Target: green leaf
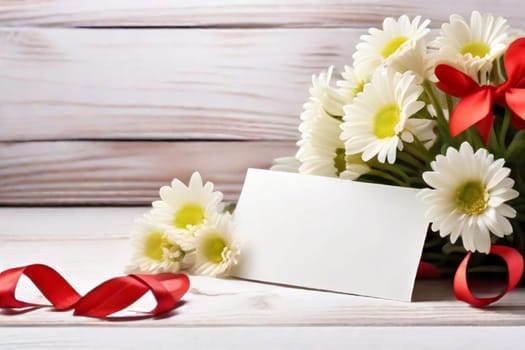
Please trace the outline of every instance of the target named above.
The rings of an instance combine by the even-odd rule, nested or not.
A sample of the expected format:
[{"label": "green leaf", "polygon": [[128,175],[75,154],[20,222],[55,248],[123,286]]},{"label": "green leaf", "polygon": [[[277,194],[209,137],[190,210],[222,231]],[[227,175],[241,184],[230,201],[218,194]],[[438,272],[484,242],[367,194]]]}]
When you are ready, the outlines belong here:
[{"label": "green leaf", "polygon": [[517,132],[509,146],[506,151],[505,156],[506,161],[516,165],[525,163],[525,157],[523,157],[525,150],[525,130],[521,130]]}]

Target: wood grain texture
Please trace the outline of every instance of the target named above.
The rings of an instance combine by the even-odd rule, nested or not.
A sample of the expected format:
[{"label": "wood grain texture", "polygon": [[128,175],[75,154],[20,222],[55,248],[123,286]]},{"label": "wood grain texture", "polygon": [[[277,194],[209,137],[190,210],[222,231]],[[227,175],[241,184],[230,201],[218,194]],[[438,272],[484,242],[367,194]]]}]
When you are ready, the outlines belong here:
[{"label": "wood grain texture", "polygon": [[350,344],[352,349],[380,349],[399,350],[414,349],[434,350],[495,349],[518,349],[525,327],[431,327],[413,327],[409,329],[402,327],[347,327],[343,326],[325,327],[314,326],[304,327],[153,327],[134,327],[122,323],[117,327],[78,327],[67,325],[63,327],[10,327],[0,328],[0,345],[4,350],[23,349],[56,350],[61,349],[91,350],[96,349],[120,350],[139,349],[164,349],[168,350],[184,348],[195,350],[223,349],[234,350],[301,350],[310,349],[339,350],[345,348]]},{"label": "wood grain texture", "polygon": [[[407,303],[295,288],[232,279],[224,280],[198,276],[191,276],[191,290],[184,299],[185,303],[170,317],[159,320],[146,319],[125,324],[131,327],[231,327],[254,326],[278,327],[315,326],[323,327],[360,326],[391,327],[414,326],[525,326],[525,289],[517,289],[489,309],[476,309],[454,299],[450,280],[417,281],[414,296],[415,302]],[[50,223],[41,222],[41,226],[51,226],[61,223],[63,230],[69,229],[72,234],[67,237],[57,233],[38,237],[33,234],[13,234],[27,231],[12,226],[8,229],[1,226],[5,215],[11,216],[13,221],[31,221],[40,217],[30,214],[40,209],[22,209],[18,211],[0,209],[0,270],[39,261],[57,268],[82,294],[107,278],[121,274],[132,253],[132,246],[127,238],[128,232],[108,235],[90,234],[73,234],[76,226],[84,225],[87,220],[96,220],[96,216],[81,218],[68,216],[70,212],[57,208],[48,214]],[[110,323],[90,318],[72,317],[70,312],[51,312],[45,309],[0,318],[0,326],[90,326],[121,327],[123,323]],[[34,298],[38,293],[32,292],[29,284],[21,285],[20,295]],[[150,301],[146,300],[140,305],[146,307]],[[102,224],[97,232],[105,232]]]},{"label": "wood grain texture", "polygon": [[209,27],[247,27],[257,26],[274,27],[281,26],[290,27],[313,26],[318,27],[367,26],[380,24],[384,16],[398,16],[403,14],[428,16],[439,25],[452,13],[467,14],[474,9],[506,16],[514,24],[523,24],[524,14],[520,11],[516,11],[516,0],[504,0],[493,2],[470,0],[444,2],[408,0],[377,0],[372,2],[359,0],[268,0],[244,1],[228,0],[224,1],[208,0],[193,1],[189,0],[168,0],[162,1],[140,0],[88,0],[3,0],[0,4],[0,24],[14,26],[38,25],[52,26],[165,26],[186,27],[190,26]]},{"label": "wood grain texture", "polygon": [[275,157],[293,153],[295,148],[294,142],[280,142],[46,142],[0,143],[0,204],[95,204],[99,203],[114,204],[148,204],[158,196],[158,190],[161,185],[169,184],[174,176],[186,182],[193,171],[199,171],[204,178],[215,183],[217,189],[223,192],[227,200],[236,200],[248,167],[268,168]]},{"label": "wood grain texture", "polygon": [[197,29],[135,30],[113,29],[3,29],[0,34],[0,140],[107,139],[217,139],[296,140],[301,107],[308,97],[311,75],[334,65],[341,69],[345,63],[350,63],[354,45],[363,31],[352,29],[313,29],[207,30]]},{"label": "wood grain texture", "polygon": [[[131,232],[135,219],[150,210],[151,205],[140,207],[63,207],[58,208],[52,207],[25,208],[17,207],[0,207],[0,240],[8,238],[14,240],[18,239],[27,240],[38,240],[51,237],[55,239],[59,238],[102,237],[122,237],[127,233]],[[64,217],[70,222],[78,222],[80,225],[64,225]],[[38,230],[35,230],[35,222],[39,223]],[[31,220],[25,220],[26,217],[31,217]]]}]

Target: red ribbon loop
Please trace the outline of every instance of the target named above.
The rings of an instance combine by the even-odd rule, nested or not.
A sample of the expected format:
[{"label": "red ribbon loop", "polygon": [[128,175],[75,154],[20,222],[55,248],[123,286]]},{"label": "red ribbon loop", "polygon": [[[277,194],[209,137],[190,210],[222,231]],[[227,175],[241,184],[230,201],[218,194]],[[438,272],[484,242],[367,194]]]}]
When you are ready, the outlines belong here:
[{"label": "red ribbon loop", "polygon": [[504,107],[509,107],[513,113],[512,125],[521,129],[525,128],[525,105],[522,101],[525,96],[525,38],[520,38],[513,42],[508,48],[504,58],[504,65],[508,76],[507,81],[498,86],[485,85],[481,86],[468,75],[448,65],[440,64],[435,69],[435,73],[439,80],[435,85],[444,92],[461,99],[452,112],[450,119],[450,132],[452,136],[456,136],[471,126],[476,125],[483,139],[487,144],[494,120],[494,116],[492,112],[492,108],[495,102]]},{"label": "red ribbon loop", "polygon": [[46,305],[31,303],[17,300],[15,296],[16,287],[21,276],[26,275],[57,310],[66,310],[72,308],[78,301],[82,297],[76,291],[57,271],[50,267],[42,264],[33,264],[25,266],[9,269],[0,273],[0,307],[5,308],[20,308],[32,306],[46,306]]},{"label": "red ribbon loop", "polygon": [[524,58],[525,54],[525,38],[519,38],[512,43],[507,50],[504,59],[504,64],[506,73],[508,77],[506,84],[507,84],[513,87],[521,88],[525,88],[525,62]]},{"label": "red ribbon loop", "polygon": [[524,261],[522,255],[516,250],[512,248],[504,246],[492,246],[489,254],[497,255],[503,259],[507,267],[508,275],[507,285],[504,291],[494,297],[478,298],[474,296],[468,284],[467,269],[470,258],[472,254],[471,252],[468,253],[458,267],[454,279],[453,286],[455,295],[458,300],[464,301],[469,304],[476,307],[484,307],[500,299],[517,286],[523,274],[524,268]]},{"label": "red ribbon loop", "polygon": [[176,274],[177,278],[173,278],[174,274],[168,273],[164,273],[155,275],[145,274],[133,274],[131,276],[141,281],[148,286],[150,290],[155,290],[154,296],[157,301],[157,307],[150,313],[158,314],[173,309],[189,288],[190,283],[188,277],[182,274]]},{"label": "red ribbon loop", "polygon": [[147,314],[156,315],[169,311],[175,308],[178,302],[188,290],[190,282],[187,276],[183,274],[163,273],[154,275],[148,274],[136,274],[114,278],[104,282],[90,291],[83,297],[55,270],[48,266],[40,264],[35,264],[9,269],[0,274],[0,308],[19,308],[33,306],[47,306],[17,300],[15,294],[19,279],[23,275],[27,276],[49,301],[56,310],[66,310],[74,308],[74,315],[94,317],[106,317],[131,305],[149,291],[153,294],[157,302],[157,306]]},{"label": "red ribbon loop", "polygon": [[189,280],[187,276],[182,274],[163,273],[156,275],[132,275],[114,278],[107,281],[96,287],[85,295],[78,303],[75,307],[74,315],[80,315],[94,317],[105,317],[126,308],[143,296],[146,292],[151,291],[157,302],[157,307],[149,312],[152,316],[174,309],[177,303],[187,291],[189,287]]}]

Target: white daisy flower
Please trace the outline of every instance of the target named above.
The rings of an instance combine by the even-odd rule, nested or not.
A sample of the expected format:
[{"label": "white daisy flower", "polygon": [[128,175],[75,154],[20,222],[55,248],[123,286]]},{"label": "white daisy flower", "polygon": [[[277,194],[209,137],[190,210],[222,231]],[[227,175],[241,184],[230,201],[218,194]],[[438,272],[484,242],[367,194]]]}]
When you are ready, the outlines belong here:
[{"label": "white daisy flower", "polygon": [[354,97],[363,91],[364,85],[370,81],[371,75],[369,71],[365,72],[357,70],[353,67],[347,66],[345,64],[344,71],[341,75],[343,79],[336,82],[336,84],[339,88],[339,92],[347,99],[346,103],[351,103]]},{"label": "white daisy flower", "polygon": [[318,116],[312,120],[302,122],[299,128],[302,134],[302,139],[297,143],[300,147],[296,155],[301,164],[298,171],[303,174],[307,174],[336,177],[346,169],[344,145],[339,136],[341,132],[340,126],[341,122],[329,116],[323,114],[322,108]]},{"label": "white daisy flower", "polygon": [[240,253],[237,242],[233,241],[232,235],[234,227],[232,217],[229,213],[218,215],[210,224],[205,226],[197,232],[196,237],[195,265],[193,269],[196,274],[216,277],[219,276],[226,276],[233,265],[237,264],[237,259]]},{"label": "white daisy flower", "polygon": [[317,118],[321,112],[324,115],[335,117],[342,117],[343,113],[342,106],[348,102],[340,92],[330,86],[333,71],[333,67],[331,65],[326,72],[321,72],[318,76],[314,75],[312,77],[312,85],[309,90],[310,96],[309,101],[303,105],[303,112],[300,117],[302,121],[307,121]]},{"label": "white daisy flower", "polygon": [[411,22],[408,16],[404,15],[397,20],[390,17],[386,18],[383,22],[382,29],[373,28],[369,29],[369,34],[361,37],[362,42],[357,45],[357,51],[353,54],[354,66],[357,70],[371,74],[376,68],[383,64],[388,64],[395,60],[407,50],[413,49],[416,45],[418,41],[422,40],[429,32],[428,26],[431,21],[427,19],[420,24],[421,17],[416,17]]},{"label": "white daisy flower", "polygon": [[426,79],[435,80],[433,70],[435,66],[435,60],[427,51],[427,46],[424,40],[421,40],[416,43],[414,47],[403,51],[398,55],[397,59],[391,62],[390,67],[394,70],[401,73],[412,71],[419,79],[421,83]]},{"label": "white daisy flower", "polygon": [[300,173],[335,177],[346,169],[344,150],[344,146],[339,137],[341,132],[340,127],[340,119],[344,113],[342,107],[345,103],[344,97],[336,90],[330,86],[332,71],[332,66],[327,71],[312,77],[312,86],[309,91],[311,95],[310,100],[303,106],[304,110],[300,117],[302,121],[299,127],[301,134],[301,138],[298,142],[299,149],[295,157],[297,158],[300,164],[298,169]]},{"label": "white daisy flower", "polygon": [[160,190],[160,194],[161,200],[153,202],[153,207],[152,214],[157,222],[168,226],[179,231],[193,232],[201,226],[206,224],[210,218],[217,214],[219,210],[219,205],[222,199],[222,192],[213,192],[213,185],[210,181],[203,185],[200,173],[196,172],[191,177],[188,187],[177,179],[173,180],[171,186],[163,186]]},{"label": "white daisy flower", "polygon": [[272,165],[270,168],[270,170],[287,172],[291,172],[295,173],[299,172],[299,168],[301,164],[299,160],[294,156],[289,156],[285,157],[280,157],[273,160]]},{"label": "white daisy flower", "polygon": [[432,229],[439,232],[442,237],[450,235],[450,239],[453,244],[461,235],[463,244],[466,250],[488,253],[491,245],[490,231],[499,238],[512,233],[512,227],[508,219],[516,216],[516,211],[504,202],[518,197],[519,193],[513,189],[514,181],[509,176],[511,169],[504,167],[504,159],[494,160],[494,156],[483,149],[474,152],[470,144],[465,141],[460,147],[459,151],[451,147],[447,149],[446,156],[438,155],[431,165],[433,171],[425,172],[422,179],[433,189],[424,189],[418,194],[427,206],[426,215],[427,219],[432,222]]},{"label": "white daisy flower", "polygon": [[298,169],[299,173],[315,175],[336,177],[345,172],[347,168],[344,145],[340,138],[341,131],[340,126],[343,113],[343,106],[347,101],[339,91],[330,86],[332,67],[325,73],[321,73],[318,77],[313,75],[310,100],[304,106],[304,111],[301,115],[302,122],[299,127],[301,138],[298,142],[299,149],[296,156],[300,164]]},{"label": "white daisy flower", "polygon": [[496,17],[491,14],[481,14],[476,11],[472,11],[469,24],[462,16],[456,15],[450,15],[450,22],[442,25],[440,36],[439,35],[431,45],[439,50],[438,57],[438,62],[448,64],[468,74],[478,81],[478,72],[482,72],[481,79],[492,69],[492,63],[497,59],[502,56],[514,37],[506,20],[501,17]]},{"label": "white daisy flower", "polygon": [[157,223],[151,215],[146,214],[136,221],[136,228],[132,238],[132,244],[135,249],[131,265],[126,268],[127,272],[143,272],[147,273],[176,272],[181,270],[186,253],[182,246],[191,244],[184,235],[179,235],[168,226]]},{"label": "white daisy flower", "polygon": [[344,122],[341,126],[342,130],[341,139],[345,141],[346,155],[362,154],[362,160],[367,161],[376,156],[381,163],[387,161],[391,164],[395,162],[397,149],[403,150],[403,141],[411,142],[410,130],[418,129],[419,124],[428,124],[428,120],[409,118],[426,105],[418,99],[424,89],[420,85],[415,83],[416,78],[414,74],[410,72],[401,73],[395,72],[391,69],[380,69],[373,75],[371,83],[366,85],[363,92],[354,99],[353,103],[344,107],[345,115]]}]

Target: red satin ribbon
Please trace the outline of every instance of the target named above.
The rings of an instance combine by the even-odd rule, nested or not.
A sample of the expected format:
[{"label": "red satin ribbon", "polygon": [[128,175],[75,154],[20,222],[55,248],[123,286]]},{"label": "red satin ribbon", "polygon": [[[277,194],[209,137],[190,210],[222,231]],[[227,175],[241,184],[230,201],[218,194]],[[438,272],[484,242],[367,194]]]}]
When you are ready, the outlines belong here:
[{"label": "red satin ribbon", "polygon": [[441,277],[441,273],[438,268],[434,265],[430,263],[424,261],[420,261],[417,271],[416,275],[416,279],[430,279],[439,278]]},{"label": "red satin ribbon", "polygon": [[435,73],[439,80],[435,85],[446,93],[461,99],[452,112],[450,119],[450,131],[452,136],[456,136],[471,126],[476,125],[484,141],[488,143],[490,132],[495,118],[492,109],[495,103],[505,107],[509,107],[514,114],[512,121],[513,126],[520,129],[525,129],[525,38],[519,38],[509,46],[504,58],[504,64],[507,75],[507,81],[498,86],[487,85],[481,86],[468,75],[450,66],[441,64],[436,67]]},{"label": "red satin ribbon", "polygon": [[504,246],[492,246],[489,254],[497,255],[503,259],[507,267],[508,273],[508,278],[507,285],[504,291],[494,297],[478,298],[474,296],[468,284],[467,269],[470,258],[472,254],[469,252],[458,267],[454,279],[453,286],[455,295],[458,300],[464,301],[473,306],[478,307],[484,307],[500,299],[506,294],[516,287],[522,277],[524,269],[524,261],[522,255],[516,250],[512,248]]},{"label": "red satin ribbon", "polygon": [[23,275],[27,276],[49,301],[56,310],[65,310],[74,309],[74,315],[94,317],[106,317],[131,305],[150,290],[157,302],[157,306],[146,314],[154,316],[169,311],[175,308],[178,302],[189,289],[189,278],[183,274],[163,273],[154,275],[146,274],[135,274],[114,278],[102,283],[90,291],[83,297],[54,269],[41,263],[6,270],[0,273],[0,308],[20,308],[34,306],[40,307],[45,305],[26,302],[16,299],[15,294],[19,279]]}]

